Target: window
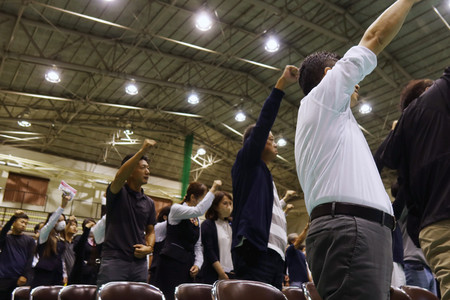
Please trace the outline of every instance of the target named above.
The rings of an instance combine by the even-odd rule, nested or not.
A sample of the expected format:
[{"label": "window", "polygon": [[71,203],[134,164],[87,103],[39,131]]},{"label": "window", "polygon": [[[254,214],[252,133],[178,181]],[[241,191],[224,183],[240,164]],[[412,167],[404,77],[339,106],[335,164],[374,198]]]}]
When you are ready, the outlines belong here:
[{"label": "window", "polygon": [[26,175],[10,172],[7,181],[5,189],[3,201],[23,203],[24,204],[28,204],[44,206],[46,201],[47,195],[47,191],[49,179],[42,178]]}]

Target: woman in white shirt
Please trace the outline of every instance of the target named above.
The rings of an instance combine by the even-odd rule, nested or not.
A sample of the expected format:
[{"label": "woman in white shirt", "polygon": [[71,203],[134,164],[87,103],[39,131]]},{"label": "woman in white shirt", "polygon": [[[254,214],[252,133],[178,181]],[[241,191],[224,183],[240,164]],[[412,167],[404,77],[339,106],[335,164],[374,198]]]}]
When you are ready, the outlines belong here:
[{"label": "woman in white shirt", "polygon": [[213,283],[219,279],[229,279],[234,276],[232,275],[233,266],[231,252],[232,230],[230,224],[230,218],[233,208],[232,195],[226,192],[216,192],[215,197],[211,206],[206,213],[206,219],[201,226],[201,233],[204,255],[204,263],[200,272],[201,276],[202,282],[209,284]]},{"label": "woman in white shirt", "polygon": [[203,263],[203,257],[201,244],[199,222],[198,217],[204,214],[211,205],[217,187],[222,184],[220,180],[215,180],[209,192],[207,194],[207,187],[203,184],[198,182],[194,182],[189,185],[186,195],[182,203],[172,205],[168,219],[166,240],[159,257],[159,265],[156,272],[155,285],[160,288],[168,300],[174,299],[174,293],[175,287],[182,283],[186,283],[194,281]]}]

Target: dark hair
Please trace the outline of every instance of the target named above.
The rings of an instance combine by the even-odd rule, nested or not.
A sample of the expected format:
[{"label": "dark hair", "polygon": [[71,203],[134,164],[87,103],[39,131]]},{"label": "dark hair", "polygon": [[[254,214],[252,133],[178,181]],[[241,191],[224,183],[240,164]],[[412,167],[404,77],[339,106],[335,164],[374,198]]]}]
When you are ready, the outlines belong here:
[{"label": "dark hair", "polygon": [[252,124],[250,125],[245,129],[243,137],[243,143],[245,143],[245,142],[251,134],[253,130],[256,125],[257,124]]},{"label": "dark hair", "polygon": [[433,84],[433,81],[429,79],[419,79],[417,80],[411,80],[406,84],[402,90],[400,97],[400,107],[401,111],[403,111],[408,107],[411,102],[417,98],[429,87]]},{"label": "dark hair", "polygon": [[[54,233],[56,232],[54,228],[52,228],[52,230],[48,237],[47,242],[46,240],[45,247],[43,253],[43,257],[48,257],[52,255],[52,254],[57,255],[57,238]],[[54,212],[48,214],[45,224],[47,224],[50,218],[53,214]],[[62,214],[60,215],[64,217],[64,220],[66,220],[66,218],[64,214]]]},{"label": "dark hair", "polygon": [[85,230],[86,226],[87,223],[89,222],[93,222],[94,224],[96,223],[95,219],[88,217],[90,218],[85,218],[82,223],[82,227],[83,231]]},{"label": "dark hair", "polygon": [[167,206],[162,207],[158,214],[157,218],[157,222],[159,223],[165,221],[164,218],[164,216],[168,217],[169,213],[170,213],[171,205]]},{"label": "dark hair", "polygon": [[44,222],[41,222],[39,223],[34,226],[34,233],[36,233],[44,226]]},{"label": "dark hair", "polygon": [[315,87],[319,84],[322,79],[324,75],[324,69],[327,67],[333,67],[340,58],[337,54],[325,51],[322,51],[311,54],[305,58],[301,65],[300,65],[298,82],[305,95],[305,96]]},{"label": "dark hair", "polygon": [[224,197],[226,197],[233,201],[232,195],[228,193],[223,191],[220,191],[215,193],[215,197],[210,207],[207,211],[205,215],[205,217],[206,219],[217,220],[219,216],[218,215],[217,208],[220,203]]},{"label": "dark hair", "polygon": [[[124,164],[136,154],[129,154],[127,155],[126,155],[123,159],[121,163],[121,167]],[[147,162],[148,164],[149,160],[148,157],[145,155],[144,155],[139,159],[142,160],[143,160]]]},{"label": "dark hair", "polygon": [[25,213],[23,212],[17,215],[13,215],[16,217],[16,220],[20,218],[27,219],[29,219],[28,215]]},{"label": "dark hair", "polygon": [[195,198],[197,198],[203,195],[207,190],[207,188],[205,184],[198,182],[193,182],[189,184],[186,194],[182,202],[182,203],[187,202],[191,201],[190,200],[191,195],[194,195]]}]

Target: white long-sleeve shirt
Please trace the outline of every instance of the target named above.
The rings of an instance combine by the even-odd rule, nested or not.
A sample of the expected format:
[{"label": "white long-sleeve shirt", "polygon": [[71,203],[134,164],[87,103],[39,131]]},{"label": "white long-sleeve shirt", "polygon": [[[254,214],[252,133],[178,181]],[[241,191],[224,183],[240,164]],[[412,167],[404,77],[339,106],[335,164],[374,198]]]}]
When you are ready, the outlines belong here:
[{"label": "white long-sleeve shirt", "polygon": [[[208,192],[202,201],[195,206],[188,206],[186,203],[182,204],[176,204],[172,205],[169,215],[168,221],[170,225],[177,225],[183,220],[192,218],[196,218],[203,215],[208,209],[211,205],[215,197],[213,193]],[[200,268],[203,263],[203,255],[201,239],[201,235],[200,235],[194,247],[195,259],[194,264]]]}]

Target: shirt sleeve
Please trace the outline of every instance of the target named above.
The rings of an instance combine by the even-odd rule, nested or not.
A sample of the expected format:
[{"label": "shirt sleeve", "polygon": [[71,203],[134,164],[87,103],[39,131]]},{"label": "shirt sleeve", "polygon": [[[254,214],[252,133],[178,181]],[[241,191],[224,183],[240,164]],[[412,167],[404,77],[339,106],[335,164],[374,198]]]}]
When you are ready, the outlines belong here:
[{"label": "shirt sleeve", "polygon": [[361,46],[354,46],[347,51],[343,58],[338,61],[332,69],[328,71],[321,81],[310,93],[315,101],[318,101],[321,105],[337,112],[343,112],[350,106],[350,98],[354,91],[355,85],[364,79],[364,77],[371,73],[377,65],[377,57],[372,51],[365,47]]},{"label": "shirt sleeve", "polygon": [[214,198],[214,194],[209,191],[201,202],[196,205],[198,206],[193,207],[185,205],[176,204],[172,205],[169,215],[169,224],[173,225],[177,225],[181,220],[198,217],[204,214],[211,205]]},{"label": "shirt sleeve", "polygon": [[195,245],[194,246],[194,250],[195,256],[194,265],[198,266],[199,270],[202,267],[204,258],[203,257],[202,245],[201,240],[201,233],[200,231],[200,235]]},{"label": "shirt sleeve", "polygon": [[14,214],[6,224],[5,223],[0,233],[0,250],[2,250],[5,245],[6,241],[7,234],[11,227],[14,222],[15,222],[16,218]]},{"label": "shirt sleeve", "polygon": [[205,220],[201,225],[201,233],[204,257],[208,260],[209,263],[213,263],[219,260],[217,256],[214,251],[214,237],[213,239],[214,231],[214,227],[212,226],[212,222],[215,222],[210,220]]},{"label": "shirt sleeve", "polygon": [[271,93],[264,103],[258,118],[252,132],[244,144],[241,151],[242,153],[242,162],[247,165],[253,165],[261,159],[261,155],[266,143],[271,129],[274,123],[283,97],[285,93],[279,89],[273,88]]},{"label": "shirt sleeve", "polygon": [[105,215],[91,228],[92,234],[93,232],[94,238],[96,243],[99,244],[103,243],[105,238],[106,220],[106,215]]},{"label": "shirt sleeve", "polygon": [[39,238],[39,244],[42,244],[46,242],[50,233],[55,226],[59,218],[62,214],[64,209],[62,207],[58,207],[56,210],[49,219],[47,223],[47,224],[44,225],[40,231]]},{"label": "shirt sleeve", "polygon": [[163,221],[156,224],[154,228],[155,232],[155,242],[161,242],[166,238],[167,232],[167,221]]},{"label": "shirt sleeve", "polygon": [[34,260],[35,247],[36,245],[34,239],[30,238],[28,242],[27,249],[28,247],[28,255],[23,274],[24,277],[27,278],[27,283],[29,286],[31,282],[30,282],[33,272],[32,268],[33,258]]}]

